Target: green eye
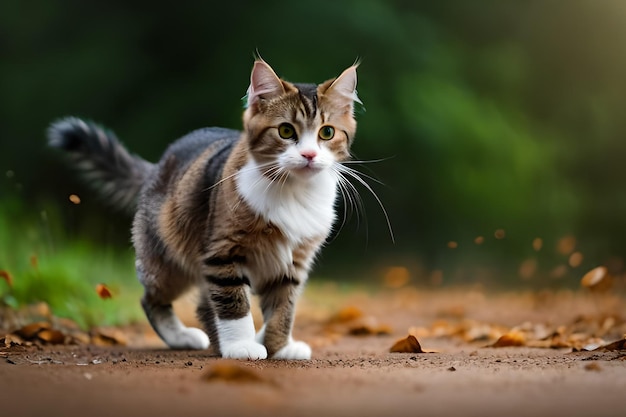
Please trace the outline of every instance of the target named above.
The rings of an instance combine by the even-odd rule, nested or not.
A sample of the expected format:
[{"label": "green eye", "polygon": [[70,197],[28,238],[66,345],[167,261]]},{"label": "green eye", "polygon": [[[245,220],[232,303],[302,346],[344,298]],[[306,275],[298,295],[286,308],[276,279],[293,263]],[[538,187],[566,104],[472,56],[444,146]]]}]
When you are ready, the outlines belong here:
[{"label": "green eye", "polygon": [[329,140],[333,138],[335,133],[335,129],[331,126],[323,126],[319,131],[319,137],[324,140]]},{"label": "green eye", "polygon": [[294,128],[292,125],[287,123],[282,123],[278,128],[278,132],[281,138],[286,139],[293,139],[296,137],[296,133]]}]

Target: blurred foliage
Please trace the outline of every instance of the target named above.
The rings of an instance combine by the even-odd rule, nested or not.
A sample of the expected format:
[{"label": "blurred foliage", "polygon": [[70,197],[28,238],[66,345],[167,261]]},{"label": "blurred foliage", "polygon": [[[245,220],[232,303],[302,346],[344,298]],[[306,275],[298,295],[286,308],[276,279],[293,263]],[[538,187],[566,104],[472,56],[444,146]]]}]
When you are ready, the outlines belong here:
[{"label": "blurred foliage", "polygon": [[[18,201],[3,201],[3,211],[0,217],[0,259],[1,270],[12,278],[0,280],[0,307],[4,304],[15,308],[44,300],[57,316],[71,318],[84,328],[95,325],[112,325],[137,321],[144,316],[138,301],[142,291],[139,282],[131,279],[134,272],[134,267],[132,250],[97,246],[76,236],[68,235],[60,228],[59,213],[44,211],[38,213],[26,211]],[[102,299],[95,288],[103,282],[112,290],[112,299]]]},{"label": "blurred foliage", "polygon": [[[155,161],[170,141],[201,126],[241,127],[241,98],[246,90],[254,53],[256,49],[281,75],[292,81],[320,82],[336,75],[360,56],[359,93],[368,111],[358,114],[359,130],[353,150],[359,160],[385,159],[362,169],[387,185],[373,185],[389,212],[396,242],[392,244],[383,214],[372,197],[363,192],[367,218],[353,216],[323,255],[318,273],[335,279],[397,264],[410,268],[417,282],[430,282],[432,271],[441,271],[444,280],[515,282],[520,264],[534,258],[539,266],[535,279],[560,276],[559,284],[579,279],[587,269],[603,263],[621,273],[626,241],[626,222],[621,221],[626,205],[625,141],[626,75],[626,5],[620,0],[440,1],[373,0],[261,1],[160,3],[110,1],[6,0],[0,18],[0,78],[2,88],[0,135],[1,205],[17,200],[24,210],[0,209],[4,224],[28,220],[27,210],[57,212],[58,230],[93,251],[127,249],[129,218],[111,211],[72,175],[44,144],[44,130],[52,120],[67,115],[86,117],[110,126],[133,152]],[[574,236],[583,261],[574,266],[556,249],[563,236]],[[66,198],[70,193],[79,193],[84,203],[75,208]],[[3,260],[15,249],[3,239]],[[540,252],[531,244],[534,238],[543,239]],[[496,229],[505,230],[504,240],[493,237]],[[25,235],[12,228],[17,242]]]}]

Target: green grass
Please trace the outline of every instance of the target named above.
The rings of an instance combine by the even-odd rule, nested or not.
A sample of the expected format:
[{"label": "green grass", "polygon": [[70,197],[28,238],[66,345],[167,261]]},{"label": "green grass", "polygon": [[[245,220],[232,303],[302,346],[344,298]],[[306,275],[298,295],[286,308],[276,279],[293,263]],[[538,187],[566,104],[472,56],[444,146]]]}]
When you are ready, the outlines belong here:
[{"label": "green grass", "polygon": [[[0,205],[0,269],[9,273],[13,282],[11,286],[4,280],[0,278],[0,303],[15,308],[42,301],[47,303],[55,316],[70,318],[84,328],[95,326],[117,325],[144,320],[139,301],[142,289],[135,276],[132,248],[95,247],[93,243],[65,236],[57,214],[48,210],[33,214],[26,212],[18,201],[4,201]],[[100,298],[95,287],[101,283],[111,289],[113,297],[108,299]]]}]

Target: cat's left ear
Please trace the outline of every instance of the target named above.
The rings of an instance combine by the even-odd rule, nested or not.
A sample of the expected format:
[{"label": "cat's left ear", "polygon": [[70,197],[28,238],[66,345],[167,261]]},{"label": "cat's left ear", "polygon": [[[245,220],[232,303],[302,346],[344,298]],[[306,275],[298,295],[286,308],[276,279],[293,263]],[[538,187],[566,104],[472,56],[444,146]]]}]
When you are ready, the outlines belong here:
[{"label": "cat's left ear", "polygon": [[344,108],[346,112],[353,113],[354,107],[354,102],[362,104],[361,100],[358,97],[356,89],[357,81],[357,75],[356,70],[359,64],[356,64],[343,71],[341,75],[334,80],[328,82],[323,84],[320,87],[324,96],[337,106]]},{"label": "cat's left ear", "polygon": [[285,93],[283,83],[273,70],[266,62],[259,58],[254,64],[251,75],[251,81],[247,93],[247,103],[246,107],[251,107],[260,100],[265,99],[270,99],[281,95]]}]

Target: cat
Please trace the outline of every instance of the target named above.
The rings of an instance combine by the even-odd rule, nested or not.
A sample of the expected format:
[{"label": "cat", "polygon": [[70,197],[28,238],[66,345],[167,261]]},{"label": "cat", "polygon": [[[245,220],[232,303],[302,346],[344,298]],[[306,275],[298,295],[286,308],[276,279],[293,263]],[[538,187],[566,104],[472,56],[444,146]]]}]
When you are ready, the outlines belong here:
[{"label": "cat", "polygon": [[[351,158],[350,149],[356,133],[355,103],[360,103],[356,90],[358,62],[334,78],[318,85],[293,83],[281,79],[265,61],[259,58],[253,64],[243,118],[243,132],[222,128],[205,128],[194,131],[171,144],[156,165],[126,151],[113,133],[96,124],[73,117],[62,118],[49,126],[48,145],[64,150],[76,166],[101,192],[106,199],[121,207],[136,208],[132,229],[132,240],[136,254],[136,273],[145,290],[141,303],[150,324],[163,341],[172,349],[212,349],[224,358],[255,359],[311,359],[310,345],[292,338],[295,305],[317,255],[330,233],[336,218],[335,207],[339,192],[345,197],[350,186],[343,173],[355,174],[343,165]],[[186,327],[174,313],[171,303],[193,286],[201,287],[197,315],[205,330]],[[250,308],[250,293],[258,295],[264,323],[256,335]]]}]

